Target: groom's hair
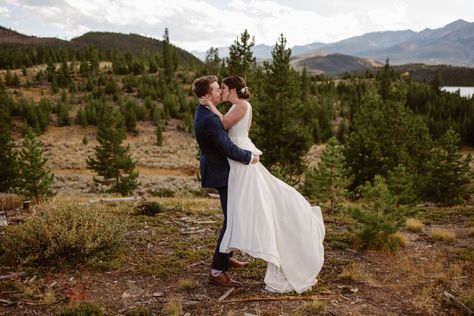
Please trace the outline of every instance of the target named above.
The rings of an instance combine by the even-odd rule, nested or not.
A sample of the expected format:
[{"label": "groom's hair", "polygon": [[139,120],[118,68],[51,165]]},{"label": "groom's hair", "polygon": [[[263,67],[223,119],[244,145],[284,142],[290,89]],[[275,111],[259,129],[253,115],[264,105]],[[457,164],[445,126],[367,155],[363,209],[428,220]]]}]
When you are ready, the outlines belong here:
[{"label": "groom's hair", "polygon": [[217,76],[213,75],[206,75],[208,76],[203,76],[196,79],[194,81],[192,84],[192,90],[196,97],[200,98],[206,95],[209,91],[209,87],[213,82],[217,82],[218,80]]}]

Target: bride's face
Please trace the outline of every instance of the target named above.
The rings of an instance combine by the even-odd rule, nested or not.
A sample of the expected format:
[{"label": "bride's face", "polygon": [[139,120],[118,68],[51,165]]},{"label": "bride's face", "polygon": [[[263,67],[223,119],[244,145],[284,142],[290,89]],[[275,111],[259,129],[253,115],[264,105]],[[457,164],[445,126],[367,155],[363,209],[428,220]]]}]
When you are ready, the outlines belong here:
[{"label": "bride's face", "polygon": [[221,96],[222,102],[229,101],[229,97],[233,95],[232,94],[233,91],[229,89],[229,88],[226,84],[222,83],[221,88]]}]

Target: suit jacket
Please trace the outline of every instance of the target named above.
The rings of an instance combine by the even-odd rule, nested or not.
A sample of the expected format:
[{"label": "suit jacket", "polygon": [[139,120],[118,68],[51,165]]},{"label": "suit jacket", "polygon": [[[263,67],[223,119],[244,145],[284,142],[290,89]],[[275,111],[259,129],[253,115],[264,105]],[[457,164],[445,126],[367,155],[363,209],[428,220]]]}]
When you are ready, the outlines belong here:
[{"label": "suit jacket", "polygon": [[223,127],[220,118],[204,106],[198,105],[196,109],[194,123],[195,136],[200,148],[200,168],[202,187],[207,188],[215,188],[227,186],[230,167],[227,158],[247,164],[249,164],[252,158],[251,152],[240,148],[231,141]]}]

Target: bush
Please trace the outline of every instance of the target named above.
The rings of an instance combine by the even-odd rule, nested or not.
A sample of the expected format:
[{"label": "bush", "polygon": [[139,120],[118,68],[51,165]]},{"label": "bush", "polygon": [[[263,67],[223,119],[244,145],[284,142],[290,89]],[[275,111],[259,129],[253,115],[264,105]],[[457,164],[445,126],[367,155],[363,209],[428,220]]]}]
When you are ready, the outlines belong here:
[{"label": "bush", "polygon": [[156,202],[152,202],[146,201],[141,203],[136,207],[134,209],[136,215],[140,215],[153,216],[164,211],[168,210],[167,208]]},{"label": "bush", "polygon": [[6,227],[2,242],[0,246],[0,258],[9,263],[31,263],[45,260],[56,261],[63,259],[84,259],[119,245],[125,230],[125,225],[117,218],[110,214],[104,206],[89,206],[71,203],[64,203],[59,205],[49,206],[31,217],[23,224]]},{"label": "bush", "polygon": [[357,235],[356,243],[363,248],[376,249],[387,249],[394,251],[404,243],[393,235],[406,224],[406,216],[411,214],[414,211],[410,208],[399,204],[399,198],[391,193],[383,177],[376,175],[373,186],[369,182],[361,188],[362,198],[361,207],[349,207],[348,211],[350,216],[356,221],[356,226],[350,228]]},{"label": "bush", "polygon": [[100,306],[90,303],[83,303],[85,304],[80,304],[76,306],[70,306],[65,308],[61,311],[59,312],[58,316],[103,316],[104,314]]}]

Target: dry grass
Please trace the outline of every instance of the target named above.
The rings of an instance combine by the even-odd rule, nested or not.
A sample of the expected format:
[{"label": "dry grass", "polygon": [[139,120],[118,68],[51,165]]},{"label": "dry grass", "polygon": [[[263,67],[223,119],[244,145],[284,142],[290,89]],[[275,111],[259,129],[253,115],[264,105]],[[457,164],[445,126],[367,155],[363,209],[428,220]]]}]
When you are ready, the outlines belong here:
[{"label": "dry grass", "polygon": [[355,262],[353,262],[348,265],[344,267],[340,275],[339,273],[339,278],[348,280],[357,281],[361,281],[363,278],[363,274],[359,263]]},{"label": "dry grass", "polygon": [[397,245],[396,249],[398,249],[400,247],[406,247],[408,244],[409,243],[408,238],[406,235],[401,232],[396,232],[396,233],[389,236],[389,244],[393,244]]},{"label": "dry grass", "polygon": [[419,232],[423,230],[424,225],[421,221],[415,218],[408,218],[406,222],[406,229],[411,232]]},{"label": "dry grass", "polygon": [[315,315],[321,313],[324,309],[326,305],[326,304],[324,301],[316,300],[313,301],[308,303],[304,306],[303,310],[306,314],[311,315]]},{"label": "dry grass", "polygon": [[435,300],[433,298],[431,294],[433,292],[433,288],[430,286],[425,286],[418,290],[417,292],[413,293],[415,295],[409,300],[416,309],[424,314],[431,315],[433,315],[434,311]]},{"label": "dry grass", "polygon": [[22,206],[22,201],[21,197],[15,194],[12,194],[0,193],[0,211],[12,211]]},{"label": "dry grass", "polygon": [[431,231],[431,237],[433,240],[444,241],[449,241],[451,242],[456,240],[456,236],[454,232],[450,230],[439,228],[433,228]]},{"label": "dry grass", "polygon": [[197,286],[197,285],[194,280],[187,278],[183,278],[178,281],[178,287],[183,290],[188,291],[190,291],[196,288]]},{"label": "dry grass", "polygon": [[43,303],[48,306],[53,305],[56,301],[56,297],[53,291],[47,291],[44,295],[43,299]]},{"label": "dry grass", "polygon": [[166,315],[171,316],[181,316],[183,313],[183,300],[180,298],[176,297],[171,299],[165,304],[165,309]]}]

